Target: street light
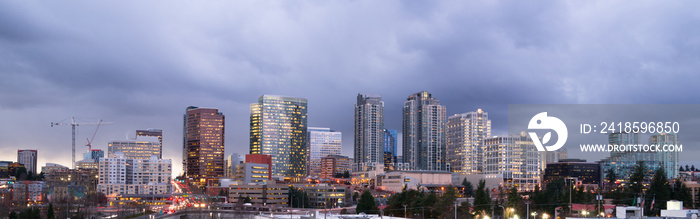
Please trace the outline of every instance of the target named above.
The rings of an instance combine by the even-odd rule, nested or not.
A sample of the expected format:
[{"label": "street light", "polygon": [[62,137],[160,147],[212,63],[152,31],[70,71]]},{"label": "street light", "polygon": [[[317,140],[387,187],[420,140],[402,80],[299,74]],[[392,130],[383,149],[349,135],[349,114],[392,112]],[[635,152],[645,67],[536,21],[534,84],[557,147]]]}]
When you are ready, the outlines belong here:
[{"label": "street light", "polygon": [[547,213],[543,213],[542,218],[545,219],[549,218],[549,215]]}]

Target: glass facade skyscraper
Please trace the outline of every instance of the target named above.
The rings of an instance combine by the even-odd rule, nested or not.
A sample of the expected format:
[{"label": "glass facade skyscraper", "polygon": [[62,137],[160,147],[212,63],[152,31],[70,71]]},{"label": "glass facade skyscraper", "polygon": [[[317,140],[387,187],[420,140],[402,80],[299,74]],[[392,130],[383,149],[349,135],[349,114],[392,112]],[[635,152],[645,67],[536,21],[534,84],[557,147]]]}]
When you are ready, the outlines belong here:
[{"label": "glass facade skyscraper", "polygon": [[386,170],[393,169],[392,165],[398,162],[397,159],[397,130],[388,129],[384,129],[384,169]]},{"label": "glass facade skyscraper", "polygon": [[342,143],[342,133],[329,128],[309,127],[308,130],[308,136],[307,141],[309,142],[308,152],[307,167],[309,176],[319,176],[322,170],[321,163],[323,158],[330,155],[340,155]]},{"label": "glass facade skyscraper", "polygon": [[446,114],[446,107],[441,105],[439,101],[426,91],[423,91],[409,96],[404,104],[403,111],[403,128],[402,133],[403,143],[403,158],[406,163],[410,163],[411,168],[415,170],[444,171],[449,169],[446,160],[446,125],[447,121]]},{"label": "glass facade skyscraper", "polygon": [[384,131],[384,103],[379,95],[358,94],[354,112],[354,162],[353,169],[356,171],[368,170],[374,168],[378,164],[383,163]]},{"label": "glass facade skyscraper", "polygon": [[478,108],[476,111],[453,115],[448,118],[447,127],[447,159],[452,168],[452,172],[463,174],[483,173],[484,144],[483,143],[484,139],[491,137],[491,122],[488,118],[488,113]]},{"label": "glass facade skyscraper", "polygon": [[298,98],[269,95],[264,95],[259,98],[257,103],[250,104],[250,154],[262,154],[271,155],[272,161],[272,169],[271,171],[273,176],[282,176],[288,179],[297,179],[306,176],[307,170],[306,160],[307,156],[307,100],[302,98]]},{"label": "glass facade skyscraper", "polygon": [[185,173],[186,177],[202,185],[209,185],[224,176],[224,138],[225,116],[216,109],[212,108],[202,108],[192,106],[188,107],[184,116],[184,131],[183,154]]}]

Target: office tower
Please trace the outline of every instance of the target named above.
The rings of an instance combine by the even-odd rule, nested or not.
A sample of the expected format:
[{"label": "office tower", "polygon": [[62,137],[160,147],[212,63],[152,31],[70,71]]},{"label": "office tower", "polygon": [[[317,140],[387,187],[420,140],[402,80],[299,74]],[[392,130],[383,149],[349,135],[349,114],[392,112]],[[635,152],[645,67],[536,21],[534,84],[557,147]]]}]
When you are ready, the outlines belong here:
[{"label": "office tower", "polygon": [[307,119],[307,100],[302,98],[297,98],[268,95],[264,95],[259,98],[257,103],[251,104],[250,127],[250,154],[262,154],[271,155],[272,166],[271,170],[273,176],[282,176],[288,179],[298,179],[306,175]]},{"label": "office tower", "polygon": [[218,109],[210,108],[202,108],[191,106],[186,109],[184,117],[184,124],[183,159],[186,177],[195,182],[201,185],[208,185],[218,181],[218,178],[224,177],[224,149],[225,117]]},{"label": "office tower", "polygon": [[403,151],[402,155],[405,162],[409,163],[414,170],[443,171],[448,170],[446,159],[446,107],[441,105],[439,101],[426,91],[423,91],[409,96],[403,107]]},{"label": "office tower", "polygon": [[491,137],[491,122],[488,117],[488,113],[478,108],[476,111],[453,115],[448,118],[447,127],[447,161],[451,164],[452,172],[463,174],[468,174],[481,173],[483,170],[483,164],[484,150],[483,143],[484,139]]},{"label": "office tower", "polygon": [[244,163],[244,159],[245,160],[243,156],[237,153],[231,153],[225,160],[225,173],[226,177],[232,178],[233,177],[235,172],[236,172],[236,166],[239,164]]},{"label": "office tower", "polygon": [[[678,151],[643,151],[640,146],[637,151],[633,150],[629,150],[622,152],[611,152],[609,157],[599,161],[602,169],[603,178],[605,179],[610,170],[614,171],[618,179],[624,182],[630,178],[634,171],[635,165],[643,161],[647,168],[647,172],[645,175],[645,181],[650,182],[654,173],[658,168],[664,168],[669,179],[678,177]],[[657,133],[650,136],[648,145],[679,145],[678,134]],[[618,133],[613,133],[609,135],[609,139],[618,139]],[[631,139],[630,144],[635,143],[634,139],[637,138],[635,133]],[[622,138],[624,143],[624,138]]]},{"label": "office tower", "polygon": [[386,170],[394,169],[394,164],[398,162],[397,159],[397,130],[385,129],[384,130],[384,148],[383,152],[384,168]]},{"label": "office tower", "polygon": [[342,133],[329,128],[309,127],[308,130],[308,136],[307,140],[309,145],[308,150],[307,168],[309,176],[318,176],[321,172],[321,159],[329,155],[338,155],[341,153],[342,139]]},{"label": "office tower", "polygon": [[379,95],[358,94],[354,112],[354,170],[360,171],[372,169],[383,162],[384,132],[384,103]]},{"label": "office tower", "polygon": [[321,159],[321,178],[332,178],[339,174],[343,174],[346,172],[350,173],[351,171],[352,161],[349,157],[340,155],[329,155]]},{"label": "office tower", "polygon": [[540,182],[540,173],[541,175],[540,164],[541,161],[539,152],[536,148],[533,141],[525,133],[524,134],[504,137],[492,137],[484,140],[484,165],[483,174],[491,174],[502,177],[503,181],[502,185],[506,188],[517,186],[519,191],[532,191]]},{"label": "office tower", "polygon": [[136,130],[136,136],[142,136],[157,137],[158,139],[159,145],[159,149],[158,158],[161,159],[162,157],[162,130],[160,129],[154,129],[148,128],[150,129],[142,130]]},{"label": "office tower", "polygon": [[112,157],[115,153],[120,152],[124,153],[127,159],[149,159],[153,155],[161,158],[160,151],[160,145],[156,137],[149,137],[139,136],[134,139],[116,140],[110,141],[108,144],[108,157]]},{"label": "office tower", "polygon": [[145,194],[149,195],[160,194],[170,194],[172,191],[170,180],[171,180],[172,166],[170,159],[158,159],[155,154],[148,159],[128,159],[122,152],[118,152],[111,156],[100,160],[98,171],[98,191],[107,194]]},{"label": "office tower", "polygon": [[18,150],[17,155],[17,162],[24,165],[27,171],[27,175],[30,172],[35,175],[37,175],[37,150],[30,150],[27,149],[23,150]]}]

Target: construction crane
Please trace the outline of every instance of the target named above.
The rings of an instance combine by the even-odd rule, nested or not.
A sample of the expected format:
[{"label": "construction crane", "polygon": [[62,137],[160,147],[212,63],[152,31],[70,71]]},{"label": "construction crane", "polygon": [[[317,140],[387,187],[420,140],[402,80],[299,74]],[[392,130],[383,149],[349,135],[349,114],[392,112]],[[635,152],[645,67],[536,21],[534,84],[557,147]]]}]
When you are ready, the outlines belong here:
[{"label": "construction crane", "polygon": [[97,127],[96,127],[94,132],[92,136],[92,138],[88,139],[86,137],[87,142],[86,146],[88,147],[88,151],[92,151],[91,146],[92,141],[93,143],[94,137],[95,137],[98,130],[102,122],[102,121],[100,118],[98,121]]},{"label": "construction crane", "polygon": [[[76,117],[69,117],[70,121],[66,121],[69,119],[65,119],[61,121],[57,122],[51,122],[51,127],[58,126],[65,126],[70,125],[72,128],[72,168],[75,169],[75,147],[76,127],[79,126],[92,125],[96,125],[99,127],[100,125],[104,125],[113,124],[110,122],[104,122],[100,119],[97,120],[97,123],[92,123],[88,122],[84,123],[80,123],[76,122]],[[89,140],[88,145],[92,144]],[[93,133],[93,137],[94,139],[94,135]],[[95,133],[96,135],[96,130]]]}]

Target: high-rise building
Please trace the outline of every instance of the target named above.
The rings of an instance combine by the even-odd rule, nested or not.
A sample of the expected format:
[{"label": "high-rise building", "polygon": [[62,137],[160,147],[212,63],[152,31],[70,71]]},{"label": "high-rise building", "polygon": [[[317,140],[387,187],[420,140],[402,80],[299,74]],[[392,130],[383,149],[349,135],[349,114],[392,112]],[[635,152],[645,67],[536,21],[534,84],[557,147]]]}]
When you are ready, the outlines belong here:
[{"label": "high-rise building", "polygon": [[[611,145],[634,145],[639,144],[639,133],[631,132],[617,132],[615,133],[610,133],[608,136],[608,143]],[[621,152],[613,151],[612,153],[611,151],[611,156],[615,156],[619,154],[628,153],[626,152]]]},{"label": "high-rise building", "polygon": [[384,132],[384,103],[379,95],[358,94],[354,112],[354,163],[353,168],[357,171],[372,169],[383,162]]},{"label": "high-rise building", "polygon": [[108,157],[112,157],[116,152],[121,152],[125,155],[127,159],[148,159],[152,156],[161,157],[160,152],[160,145],[156,137],[151,137],[139,136],[134,139],[116,140],[110,141],[108,144]]},{"label": "high-rise building", "polygon": [[148,128],[150,129],[142,130],[136,130],[136,136],[142,136],[157,137],[159,142],[159,149],[158,158],[161,159],[162,159],[162,146],[163,148],[162,139],[162,130],[160,129],[156,129]]},{"label": "high-rise building", "polygon": [[446,107],[441,105],[439,101],[426,91],[423,91],[409,96],[404,104],[403,111],[403,143],[403,156],[404,162],[410,163],[411,167],[415,170],[444,171],[449,169],[446,160],[446,125],[447,121],[446,114]]},{"label": "high-rise building", "polygon": [[209,185],[214,182],[218,181],[218,178],[224,177],[224,146],[225,116],[218,109],[210,108],[202,108],[191,106],[186,109],[184,117],[183,161],[186,177],[201,185]]},{"label": "high-rise building", "polygon": [[38,153],[37,150],[32,150],[26,149],[24,150],[18,150],[17,157],[17,162],[24,165],[28,173],[30,172],[36,175],[37,174],[37,157]]},{"label": "high-rise building", "polygon": [[[603,178],[607,178],[609,171],[614,171],[618,179],[625,181],[633,174],[635,166],[640,162],[643,162],[647,168],[647,172],[645,175],[645,180],[649,182],[651,181],[653,174],[658,168],[663,168],[667,174],[667,178],[674,178],[678,177],[678,165],[679,151],[642,151],[641,149],[638,151],[630,150],[622,152],[611,152],[610,156],[600,161],[599,160],[602,170]],[[673,133],[659,133],[651,135],[648,145],[680,145],[678,135]],[[614,133],[608,137],[611,138],[618,133]]]},{"label": "high-rise building", "polygon": [[271,155],[272,161],[272,166],[271,171],[273,176],[282,176],[288,179],[298,179],[306,175],[307,139],[307,100],[302,98],[297,98],[268,95],[264,95],[259,98],[257,103],[251,104],[250,108],[251,112],[250,117],[250,154],[262,154]]},{"label": "high-rise building", "polygon": [[128,159],[122,152],[118,152],[108,158],[103,158],[99,163],[98,174],[98,191],[107,194],[147,194],[151,195],[156,194],[168,194],[172,192],[171,182],[172,165],[170,159],[158,159],[156,155],[152,155],[149,159]]},{"label": "high-rise building", "polygon": [[463,174],[483,173],[483,169],[484,147],[483,143],[484,139],[491,137],[491,122],[488,117],[488,113],[478,108],[476,111],[453,115],[448,118],[447,127],[447,161],[451,164],[452,172]]},{"label": "high-rise building", "polygon": [[308,175],[313,176],[318,176],[321,172],[321,159],[329,155],[338,155],[341,153],[342,139],[342,133],[329,128],[309,127],[308,130],[308,136],[307,141],[309,141],[307,165]]},{"label": "high-rise building", "polygon": [[532,191],[540,182],[540,176],[541,172],[540,165],[541,160],[539,151],[536,148],[533,141],[524,132],[520,135],[502,137],[492,137],[484,140],[484,165],[483,173],[499,176],[503,178],[502,187],[509,188],[515,186],[520,191]]},{"label": "high-rise building", "polygon": [[397,130],[388,129],[384,129],[384,148],[383,152],[384,154],[383,158],[384,162],[384,169],[387,170],[394,169],[393,165],[398,162],[397,159]]}]

